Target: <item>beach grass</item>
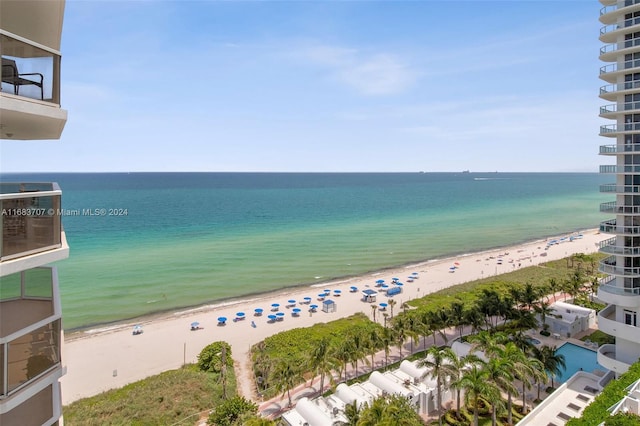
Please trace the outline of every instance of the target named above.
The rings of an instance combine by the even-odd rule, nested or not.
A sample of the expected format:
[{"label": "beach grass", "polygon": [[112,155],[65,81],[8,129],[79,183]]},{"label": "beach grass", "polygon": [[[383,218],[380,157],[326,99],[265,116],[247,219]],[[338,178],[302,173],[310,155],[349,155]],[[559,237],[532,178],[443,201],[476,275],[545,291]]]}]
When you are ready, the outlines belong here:
[{"label": "beach grass", "polygon": [[[178,369],[165,372],[128,385],[118,389],[114,389],[92,397],[79,400],[63,408],[64,422],[68,425],[148,425],[173,424],[183,420],[188,424],[194,424],[201,413],[213,408],[223,400],[223,391],[222,382],[219,374],[201,372],[195,365],[190,364]],[[236,395],[236,379],[231,368],[227,375],[227,395]],[[186,421],[188,417],[192,421]]]}]

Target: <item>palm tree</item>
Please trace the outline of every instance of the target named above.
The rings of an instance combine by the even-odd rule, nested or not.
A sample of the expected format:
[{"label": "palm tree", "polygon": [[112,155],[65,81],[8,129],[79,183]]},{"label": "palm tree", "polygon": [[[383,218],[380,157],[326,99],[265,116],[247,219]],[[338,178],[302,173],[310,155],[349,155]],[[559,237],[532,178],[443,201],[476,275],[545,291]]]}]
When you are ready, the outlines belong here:
[{"label": "palm tree", "polygon": [[398,346],[399,350],[400,358],[402,358],[402,349],[403,345],[406,340],[408,335],[407,333],[407,329],[405,326],[405,322],[402,317],[396,317],[392,327],[394,331],[394,341]]},{"label": "palm tree", "polygon": [[[513,365],[511,361],[505,358],[499,356],[489,360],[483,367],[487,374],[487,379],[495,385],[498,389],[507,393],[514,393],[518,391],[513,384],[514,376],[512,373],[513,369]],[[498,399],[492,401],[492,425],[495,426],[497,422],[496,415],[497,409],[497,405],[502,402],[500,397]]]},{"label": "palm tree", "polygon": [[523,303],[526,308],[530,311],[532,311],[534,307],[537,303],[540,296],[539,291],[530,283],[526,283],[526,284],[521,294]]},{"label": "palm tree", "polygon": [[382,349],[384,346],[383,333],[384,333],[383,329],[376,328],[369,336],[369,338],[366,342],[366,348],[368,351],[371,358],[371,371],[375,370],[375,364],[374,357],[378,350]]},{"label": "palm tree", "polygon": [[465,311],[464,304],[457,301],[451,303],[449,310],[449,316],[451,320],[451,324],[457,327],[459,332],[460,337],[462,337],[463,330],[465,325],[467,325],[465,315]]},{"label": "palm tree", "polygon": [[[501,357],[506,360],[511,364],[513,371],[514,377],[524,376],[526,368],[525,370],[524,364],[527,360],[527,356],[514,342],[507,342],[502,352]],[[507,393],[507,413],[508,417],[507,424],[513,424],[512,415],[513,395],[518,393],[508,388]]]},{"label": "palm tree", "polygon": [[376,310],[378,307],[377,305],[373,304],[371,306],[373,322],[376,322]]},{"label": "palm tree", "polygon": [[532,383],[534,382],[538,382],[546,377],[544,372],[544,368],[539,360],[532,358],[523,357],[525,358],[520,362],[521,368],[516,377],[522,382],[522,402],[523,406],[522,410],[522,414],[527,414],[526,397],[526,389],[531,389]]},{"label": "palm tree", "polygon": [[290,392],[295,386],[295,385],[301,381],[302,377],[300,372],[291,365],[291,363],[284,361],[279,362],[273,372],[274,386],[277,392],[283,391],[282,396],[286,393],[288,398],[288,407],[292,406],[292,402]]},{"label": "palm tree", "polygon": [[355,400],[351,403],[346,404],[344,410],[344,414],[347,419],[346,426],[357,426],[360,418],[361,410],[358,405],[358,402]]},{"label": "palm tree", "polygon": [[418,367],[427,367],[427,370],[423,376],[423,378],[428,376],[432,379],[436,379],[437,402],[439,421],[439,425],[442,426],[442,383],[448,378],[455,375],[456,371],[454,365],[450,360],[456,358],[456,355],[450,347],[437,347],[433,346],[428,349],[426,357],[418,363]]},{"label": "palm tree", "polygon": [[[319,393],[322,393],[324,389],[324,383],[325,375],[331,372],[334,366],[333,360],[331,356],[331,351],[330,340],[327,336],[323,336],[316,344],[309,355],[310,369],[316,374],[320,373],[320,386]],[[313,385],[313,377],[311,383]]]},{"label": "palm tree", "polygon": [[471,344],[471,348],[470,353],[473,353],[477,351],[482,351],[487,357],[492,358],[500,355],[504,347],[504,344],[508,341],[508,337],[503,333],[499,332],[493,333],[489,331],[482,331],[479,333],[468,337],[468,339]]},{"label": "palm tree", "polygon": [[397,303],[394,299],[393,299],[389,299],[388,304],[390,308],[390,312],[392,319],[394,315],[393,311],[394,307]]},{"label": "palm tree", "polygon": [[465,404],[472,404],[474,413],[474,426],[478,426],[479,408],[479,401],[481,396],[486,396],[493,392],[498,392],[494,385],[487,380],[488,376],[486,371],[477,365],[473,364],[468,370],[463,373],[459,383],[460,387],[465,390]]},{"label": "palm tree", "polygon": [[541,325],[544,330],[546,327],[546,318],[553,313],[554,310],[552,309],[550,304],[547,302],[541,302],[540,304],[535,307],[535,311],[540,315]]},{"label": "palm tree", "polygon": [[348,380],[347,379],[347,365],[351,359],[351,350],[352,352],[351,341],[346,338],[340,340],[339,343],[334,346],[333,345],[332,356],[337,362],[338,374],[339,378],[344,372],[344,381]]},{"label": "palm tree", "polygon": [[549,278],[548,285],[549,289],[553,295],[554,297],[554,302],[558,301],[557,300],[556,293],[560,290],[561,286],[555,278]]},{"label": "palm tree", "polygon": [[554,377],[561,374],[562,370],[566,370],[566,364],[564,355],[560,354],[556,354],[556,347],[551,347],[544,344],[540,349],[536,348],[535,351],[535,358],[541,362],[547,375],[547,377],[551,379],[551,386],[554,387]]},{"label": "palm tree", "polygon": [[406,333],[410,340],[410,353],[413,353],[414,348],[413,347],[415,342],[419,340],[420,321],[417,315],[412,313],[403,315],[405,328],[406,328]]},{"label": "palm tree", "polygon": [[349,362],[350,360],[355,369],[355,377],[359,376],[358,375],[358,361],[364,358],[366,362],[368,362],[366,359],[366,342],[364,338],[363,334],[361,330],[357,330],[348,334],[346,337],[347,340],[351,340],[351,348]]},{"label": "palm tree", "polygon": [[470,362],[470,358],[464,357],[458,357],[457,355],[449,359],[454,370],[451,376],[450,387],[456,390],[456,410],[459,414],[460,410],[460,393],[462,389],[459,385],[460,380],[465,370]]},{"label": "palm tree", "polygon": [[381,335],[381,340],[385,355],[385,368],[388,364],[388,358],[391,350],[391,346],[393,342],[394,338],[394,331],[389,328],[383,328]]}]

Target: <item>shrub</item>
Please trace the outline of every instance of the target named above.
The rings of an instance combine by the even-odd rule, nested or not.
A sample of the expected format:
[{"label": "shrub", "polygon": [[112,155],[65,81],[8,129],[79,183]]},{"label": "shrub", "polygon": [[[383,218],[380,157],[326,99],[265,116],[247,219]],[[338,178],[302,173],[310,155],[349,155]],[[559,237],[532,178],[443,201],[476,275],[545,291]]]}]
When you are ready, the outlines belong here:
[{"label": "shrub", "polygon": [[221,372],[222,360],[223,348],[224,348],[227,367],[233,367],[233,361],[231,355],[231,348],[229,344],[225,342],[219,341],[218,342],[214,342],[208,345],[202,350],[198,356],[198,360],[197,365],[200,370],[206,372]]},{"label": "shrub", "polygon": [[243,418],[255,415],[258,409],[257,405],[241,396],[235,396],[226,400],[216,407],[207,420],[207,424],[213,426],[226,426],[239,425],[244,423],[239,423]]}]

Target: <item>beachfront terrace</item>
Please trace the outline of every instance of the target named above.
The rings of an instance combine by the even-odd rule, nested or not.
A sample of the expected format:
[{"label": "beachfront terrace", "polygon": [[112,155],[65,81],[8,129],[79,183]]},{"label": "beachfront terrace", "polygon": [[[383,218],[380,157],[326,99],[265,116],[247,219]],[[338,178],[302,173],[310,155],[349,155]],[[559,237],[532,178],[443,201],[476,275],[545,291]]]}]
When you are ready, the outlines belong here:
[{"label": "beachfront terrace", "polygon": [[60,366],[60,357],[61,309],[59,301],[56,269],[50,267],[38,267],[0,278],[0,399],[17,391],[27,383]]},{"label": "beachfront terrace", "polygon": [[599,347],[597,351],[597,360],[600,365],[609,370],[614,372],[618,375],[623,373],[627,371],[630,366],[631,365],[616,359],[616,346],[613,344],[606,344]]},{"label": "beachfront terrace", "polygon": [[[63,248],[64,244],[60,212],[62,192],[56,183],[1,183],[0,188],[0,227],[2,231],[0,238],[0,262],[31,255],[42,252]],[[46,264],[66,257],[66,249],[64,255],[58,258],[47,259]]]}]

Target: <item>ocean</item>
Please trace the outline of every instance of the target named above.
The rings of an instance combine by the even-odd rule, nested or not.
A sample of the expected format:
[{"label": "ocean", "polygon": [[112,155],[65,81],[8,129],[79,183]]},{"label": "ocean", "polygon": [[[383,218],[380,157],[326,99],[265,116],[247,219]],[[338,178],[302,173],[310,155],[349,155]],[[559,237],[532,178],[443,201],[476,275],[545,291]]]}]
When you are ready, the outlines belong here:
[{"label": "ocean", "polygon": [[[596,227],[607,218],[598,211],[599,203],[612,200],[597,191],[604,178],[600,174],[507,173],[173,173],[56,173],[48,174],[0,175],[2,181],[57,181],[63,190],[62,205],[71,213],[62,218],[70,249],[70,258],[57,263],[62,299],[64,328],[69,331],[165,311],[212,303],[298,285],[307,285],[401,265],[505,246]],[[71,214],[90,210],[98,214]]]}]

